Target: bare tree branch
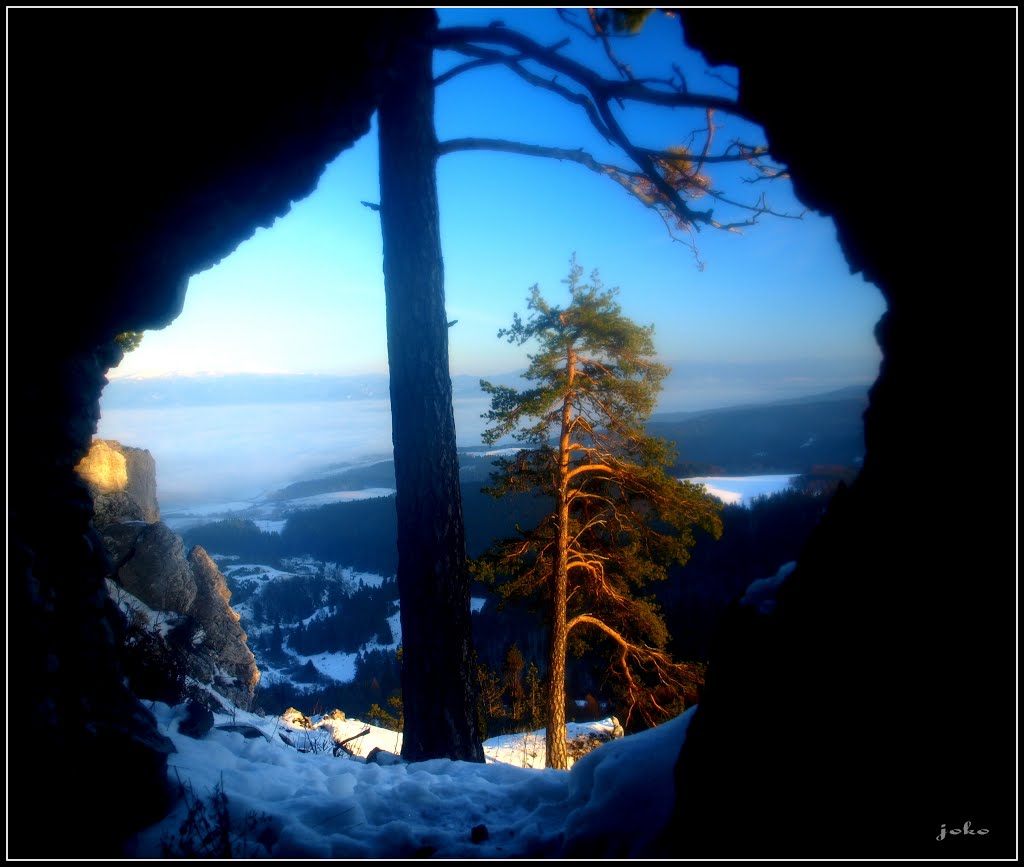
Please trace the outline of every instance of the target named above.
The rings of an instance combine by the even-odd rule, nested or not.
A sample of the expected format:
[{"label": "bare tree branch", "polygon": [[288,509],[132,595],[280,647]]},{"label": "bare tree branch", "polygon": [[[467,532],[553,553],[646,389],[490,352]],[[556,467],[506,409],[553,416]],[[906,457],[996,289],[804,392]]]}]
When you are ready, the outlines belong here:
[{"label": "bare tree branch", "polygon": [[463,27],[441,28],[435,34],[434,45],[445,50],[459,44],[472,43],[496,44],[511,48],[557,72],[568,76],[591,92],[598,101],[626,100],[673,108],[715,108],[734,113],[737,109],[736,100],[707,94],[692,94],[686,91],[675,90],[671,92],[655,90],[638,81],[615,81],[604,78],[582,64],[547,48],[526,36],[515,31],[467,26]]},{"label": "bare tree branch", "polygon": [[[602,163],[582,149],[568,149],[528,144],[501,139],[479,138],[472,137],[444,141],[439,143],[437,152],[439,156],[459,151],[485,150],[572,161],[584,166],[596,173],[614,177],[618,175],[624,178],[640,178],[641,173],[608,163]],[[619,180],[632,193],[636,193],[627,181]]]},{"label": "bare tree branch", "polygon": [[722,75],[712,70],[706,70],[706,75],[719,81],[734,91],[738,92],[738,88],[737,84],[727,79]]},{"label": "bare tree branch", "polygon": [[590,39],[594,38],[593,33],[577,21],[572,13],[576,11],[560,8],[555,11],[563,22],[577,30]]},{"label": "bare tree branch", "polygon": [[632,70],[628,65],[620,61],[614,52],[611,46],[608,33],[598,20],[596,9],[590,6],[587,11],[590,22],[596,37],[601,43],[607,57],[614,67],[624,79],[631,80],[635,80]]},{"label": "bare tree branch", "polygon": [[511,55],[466,44],[449,46],[453,50],[483,60],[504,64],[528,83],[556,93],[568,101],[581,107],[585,112],[593,125],[606,140],[611,141],[611,137],[602,120],[593,101],[584,95],[571,90],[553,79],[547,79],[525,68],[519,61],[525,58],[524,54]]},{"label": "bare tree branch", "polygon": [[[700,172],[706,164],[748,162],[762,179],[785,175],[785,170],[762,161],[768,148],[732,142],[723,154],[710,153],[715,131],[714,110],[736,110],[736,101],[716,96],[690,93],[679,69],[675,70],[679,83],[670,80],[656,82],[670,89],[657,89],[634,77],[631,70],[613,54],[605,28],[590,9],[590,33],[570,14],[559,12],[565,22],[601,42],[610,61],[624,80],[610,80],[558,52],[567,40],[547,47],[520,33],[497,27],[446,27],[436,32],[434,46],[465,54],[474,60],[455,68],[460,72],[483,65],[503,64],[532,85],[547,89],[583,109],[597,132],[628,155],[638,170],[603,162],[584,151],[539,146],[494,139],[466,138],[440,144],[438,156],[458,150],[492,150],[573,161],[613,180],[641,202],[659,213],[671,238],[687,245],[694,253],[699,268],[703,268],[692,234],[704,225],[734,233],[754,224],[763,213],[797,220],[802,216],[774,211],[762,196],[752,205],[725,196]],[[707,118],[706,137],[695,163],[688,148],[657,150],[636,145],[619,123],[610,104],[613,100],[621,104],[627,100],[671,108],[703,108]],[[748,219],[728,222],[715,219],[712,210],[696,210],[683,197],[698,198],[705,195],[718,202],[752,213]],[[555,77],[547,78],[523,66],[526,60],[554,71]],[[577,84],[584,92],[577,91],[556,80],[561,74]]]},{"label": "bare tree branch", "polygon": [[605,101],[598,106],[600,114],[616,142],[640,168],[664,199],[664,203],[673,213],[682,225],[704,223],[708,224],[712,223],[712,211],[697,212],[692,209],[681,199],[677,190],[670,186],[657,169],[651,158],[642,153],[638,149],[625,134]]},{"label": "bare tree branch", "polygon": [[707,135],[702,153],[694,170],[694,174],[699,177],[702,167],[708,160],[711,144],[713,138],[714,132],[713,114],[714,110],[710,108],[706,110],[706,116],[708,125],[707,130]]},{"label": "bare tree branch", "polygon": [[643,699],[650,701],[660,714],[667,715],[667,711],[657,701],[652,692],[636,683],[632,665],[653,673],[663,685],[681,691],[690,679],[686,664],[674,663],[668,654],[656,648],[629,641],[617,630],[598,617],[591,614],[580,614],[567,621],[567,633],[577,626],[586,624],[597,628],[618,644],[621,650],[619,664],[626,685],[629,698],[626,723],[628,727],[634,709],[638,708],[649,725],[657,724],[657,720],[650,716],[643,705]]},{"label": "bare tree branch", "polygon": [[484,58],[479,58],[456,66],[434,79],[434,86],[439,87],[461,73],[469,71],[473,69],[504,62],[501,58],[490,59]]},{"label": "bare tree branch", "polygon": [[[743,153],[731,153],[727,152],[720,154],[708,154],[702,157],[702,163],[719,164],[749,162],[754,155]],[[654,159],[678,160],[681,155],[677,152],[637,147],[638,151],[646,154]],[[767,153],[767,148],[761,147],[757,155],[763,155]]]}]

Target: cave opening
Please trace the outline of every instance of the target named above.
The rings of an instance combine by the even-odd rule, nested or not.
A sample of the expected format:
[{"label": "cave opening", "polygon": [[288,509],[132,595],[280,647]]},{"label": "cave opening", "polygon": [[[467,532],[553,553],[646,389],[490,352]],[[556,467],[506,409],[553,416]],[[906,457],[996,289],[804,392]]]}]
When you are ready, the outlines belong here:
[{"label": "cave opening", "polygon": [[[789,673],[808,725],[761,734],[761,756],[780,755],[768,768],[732,754],[729,765],[749,784],[788,776],[825,785],[785,799],[763,784],[748,805],[730,803],[703,832],[705,839],[746,827],[748,845],[770,837],[793,851],[893,851],[933,854],[938,817],[997,816],[976,826],[1002,829],[984,839],[1005,853],[1013,823],[1012,779],[992,777],[1012,753],[1012,666],[1013,606],[1005,603],[1005,569],[980,568],[976,548],[935,545],[936,527],[948,527],[946,480],[922,479],[921,510],[911,518],[887,506],[908,457],[925,467],[944,466],[950,440],[985,454],[990,446],[975,419],[995,416],[974,393],[960,395],[979,411],[944,419],[943,438],[922,436],[922,420],[949,402],[949,381],[985,382],[1002,363],[991,304],[929,304],[936,286],[978,284],[977,265],[970,256],[952,254],[932,221],[879,225],[875,183],[867,194],[833,182],[835,168],[803,157],[808,176],[817,178],[819,196],[842,216],[850,260],[882,280],[898,314],[888,324],[885,371],[872,402],[874,475],[842,517],[857,542],[857,558],[847,566],[833,536],[823,537],[812,572],[856,578],[857,594],[816,606],[818,612],[846,612],[816,651],[830,679]],[[66,294],[58,317],[33,273],[12,307],[9,360],[22,368],[9,380],[10,450],[9,611],[23,613],[25,667],[10,671],[11,688],[46,724],[47,739],[75,758],[80,774],[65,784],[83,798],[64,839],[91,840],[119,796],[161,776],[143,725],[134,733],[124,724],[138,708],[110,699],[119,681],[108,660],[86,509],[69,470],[88,443],[98,388],[93,348],[121,328],[151,326],[171,300],[158,268],[135,248],[133,234],[116,254],[110,241],[136,222],[167,246],[171,272],[181,259],[173,237],[136,216],[159,212],[161,188],[151,163],[156,153],[170,166],[190,151],[169,135],[176,124],[161,124],[142,160],[120,166],[128,180],[111,195],[93,198],[84,165],[117,185],[116,163],[131,155],[131,147],[110,155],[108,138],[83,136],[80,161],[67,160],[67,129],[111,128],[119,136],[146,123],[137,113],[119,122],[115,109],[97,125],[95,100],[82,99],[78,88],[94,86],[84,71],[114,55],[50,18],[35,33],[11,42],[12,129],[32,130],[32,137],[11,133],[11,198],[22,210],[9,229],[12,264],[49,262],[54,285],[77,286],[88,262],[107,291]],[[959,93],[968,105],[1014,79],[994,47],[1013,27],[985,29],[984,38],[963,40],[967,18],[959,14],[938,39],[921,41],[919,26],[862,28],[846,45],[823,40],[817,54],[823,69],[852,69],[878,34],[897,42],[884,63],[859,70],[855,87],[873,95],[864,124],[855,118],[838,127],[926,130]],[[12,756],[11,777],[22,794],[11,815],[23,819],[47,800],[65,768],[58,760],[27,761]],[[802,78],[774,74],[781,56],[774,52],[765,68],[773,131],[802,129],[781,95],[808,93]],[[63,238],[63,256],[53,256],[53,212],[47,202],[88,202],[91,218]],[[943,72],[947,59],[927,45],[984,45],[985,61],[952,82]],[[878,672],[870,697],[883,716],[871,726],[850,711],[850,685],[868,670]],[[830,743],[858,744],[832,782],[806,773]],[[130,775],[94,742],[97,729],[115,745],[140,748]],[[730,26],[722,41],[754,68],[765,55]],[[907,202],[931,202],[933,177],[905,178]],[[852,659],[846,643],[866,630],[873,636],[870,655]],[[1005,212],[994,186],[976,190],[982,211]],[[984,228],[993,249],[1015,249],[996,221]],[[48,93],[26,112],[25,74]],[[183,94],[202,94],[205,80],[181,88],[182,68],[166,62]],[[889,85],[912,71],[909,104]],[[877,827],[881,815],[886,832],[850,840],[849,828]],[[897,551],[884,549],[886,520],[900,530]],[[134,297],[139,273],[154,278],[148,298]],[[39,354],[36,322],[47,324],[50,353]],[[190,116],[180,105],[155,101],[170,118]],[[1000,492],[989,482],[973,498],[998,502]],[[967,698],[967,712],[948,712],[943,700]],[[991,537],[1013,537],[993,514]],[[953,753],[971,754],[972,762],[932,762]],[[21,835],[17,851],[36,851],[37,839]],[[224,101],[214,99],[211,128],[223,113]],[[303,57],[317,36],[303,27]],[[266,220],[265,202],[256,202],[253,220]],[[177,227],[190,243],[195,234],[186,220]],[[1001,111],[989,116],[1011,138]],[[950,334],[958,335],[959,352],[948,353]],[[119,828],[95,846],[104,853]],[[211,255],[208,243],[192,259],[202,261]],[[739,709],[762,709],[755,696]],[[802,814],[803,824],[775,823]],[[800,57],[808,46],[790,38]],[[775,799],[775,812],[760,810]]]}]

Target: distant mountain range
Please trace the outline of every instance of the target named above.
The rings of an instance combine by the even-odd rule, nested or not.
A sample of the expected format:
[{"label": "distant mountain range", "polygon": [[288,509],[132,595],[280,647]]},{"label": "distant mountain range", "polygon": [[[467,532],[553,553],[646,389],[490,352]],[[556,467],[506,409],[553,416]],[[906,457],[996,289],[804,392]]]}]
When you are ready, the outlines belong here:
[{"label": "distant mountain range", "polygon": [[[310,374],[235,374],[113,378],[102,394],[103,407],[113,409],[129,409],[327,402],[389,398],[389,378],[387,373],[348,375]],[[829,399],[824,393],[829,387],[864,380],[862,384],[830,393],[836,395],[865,393],[869,385],[862,370],[821,362],[815,370],[821,374],[812,379],[805,375],[807,363],[721,364],[679,362],[666,380],[659,404],[663,407],[692,407],[694,411],[770,401],[775,403]],[[485,399],[480,386],[480,376],[463,374],[452,377],[454,399]],[[517,371],[483,376],[495,384],[525,386]],[[686,414],[672,413],[671,420],[678,420]]]},{"label": "distant mountain range", "polygon": [[864,454],[863,415],[868,403],[866,386],[856,386],[816,395],[707,411],[655,414],[646,427],[650,433],[676,443],[681,465],[693,464],[701,473],[751,474],[771,472],[806,471],[814,465],[859,466]]},{"label": "distant mountain range", "polygon": [[[863,413],[867,406],[867,388],[858,386],[822,394],[765,403],[693,412],[662,413],[654,415],[646,427],[651,434],[676,443],[679,456],[674,471],[679,476],[714,475],[745,475],[767,473],[807,473],[815,466],[858,467],[864,455]],[[284,501],[336,491],[395,486],[393,461],[386,459],[338,469],[313,479],[298,481],[265,496],[268,501]],[[494,458],[478,448],[460,448],[460,476],[463,483],[488,481]],[[515,444],[510,441],[498,444],[498,448]]]},{"label": "distant mountain range", "polygon": [[[254,404],[301,403],[371,399],[389,399],[389,377],[387,373],[354,375],[279,374],[241,374],[129,378],[113,379],[103,392],[103,403],[105,407],[122,409],[197,406],[222,406]],[[483,398],[479,376],[460,375],[453,378],[453,393],[456,398],[468,397]],[[496,382],[512,384],[517,377],[516,373],[492,378]]]},{"label": "distant mountain range", "polygon": [[657,412],[650,417],[650,422],[667,423],[690,420],[711,413],[753,410],[763,410],[771,408],[810,404],[827,403],[834,401],[863,400],[866,407],[868,386],[864,384],[850,386],[828,392],[811,394],[796,397],[753,402],[693,411]]}]

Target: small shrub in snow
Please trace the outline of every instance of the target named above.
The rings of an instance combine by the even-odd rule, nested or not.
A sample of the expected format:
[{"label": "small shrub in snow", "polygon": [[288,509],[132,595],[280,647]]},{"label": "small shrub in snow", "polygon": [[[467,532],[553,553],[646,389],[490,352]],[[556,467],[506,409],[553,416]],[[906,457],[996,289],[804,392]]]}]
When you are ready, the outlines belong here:
[{"label": "small shrub in snow", "polygon": [[164,836],[160,841],[164,857],[187,858],[249,858],[269,855],[274,838],[269,815],[249,811],[240,822],[233,819],[221,780],[206,803],[196,795],[190,784],[186,782],[181,789],[189,809],[177,833]]}]

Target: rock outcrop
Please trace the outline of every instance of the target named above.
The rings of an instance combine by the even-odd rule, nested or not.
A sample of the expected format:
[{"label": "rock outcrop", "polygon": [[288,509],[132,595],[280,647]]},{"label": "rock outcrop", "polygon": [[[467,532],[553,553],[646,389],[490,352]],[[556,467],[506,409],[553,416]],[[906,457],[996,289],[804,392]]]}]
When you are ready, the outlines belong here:
[{"label": "rock outcrop", "polygon": [[[145,516],[160,515],[156,500],[156,462],[148,451],[98,439],[76,470],[90,488],[96,507],[95,523],[113,567],[111,579],[149,609],[178,615],[168,636],[138,636],[135,645],[147,653],[146,665],[128,667],[146,672],[146,681],[132,684],[142,698],[172,700],[177,686],[198,702],[215,702],[208,692],[187,689],[187,677],[212,689],[240,707],[250,707],[260,675],[238,616],[230,606],[230,593],[225,579],[204,549],[196,545],[186,558],[182,539],[160,520],[148,521]],[[171,668],[166,677],[154,676],[153,667]],[[147,689],[157,689],[159,694],[147,694]]]},{"label": "rock outcrop", "polygon": [[[94,502],[74,468],[91,447],[106,373],[123,358],[116,334],[165,327],[181,311],[190,276],[211,267],[314,190],[326,165],[369,130],[379,91],[376,78],[387,70],[394,10],[321,9],[247,22],[247,39],[239,39],[235,16],[137,10],[118,25],[105,12],[27,9],[10,10],[10,160],[20,168],[9,176],[10,221],[8,271],[8,610],[11,647],[20,648],[8,674],[9,705],[33,720],[42,750],[14,750],[10,756],[9,856],[14,857],[117,857],[125,836],[166,814],[170,797],[163,740],[147,707],[126,687],[104,579],[110,569],[93,520]],[[76,808],[62,816],[60,834],[39,835],[36,820],[52,801],[55,786]],[[124,39],[124,26],[159,32],[159,39]],[[144,79],[149,99],[139,101],[125,77]],[[75,159],[67,159],[68,130],[92,130],[76,140]],[[430,20],[431,10],[409,10],[398,14]]]},{"label": "rock outcrop", "polygon": [[240,625],[239,615],[230,607],[230,593],[224,576],[202,547],[196,545],[189,554],[188,563],[195,580],[197,592],[189,613],[197,620],[203,631],[202,647],[215,666],[212,684],[242,707],[248,707],[251,703],[260,675],[254,656],[246,644],[247,637]]},{"label": "rock outcrop", "polygon": [[89,486],[94,500],[97,526],[116,520],[127,520],[126,515],[138,512],[140,520],[152,523],[161,520],[156,491],[156,467],[154,458],[148,450],[123,446],[115,440],[95,439],[88,453],[76,467],[76,471]]},{"label": "rock outcrop", "polygon": [[189,613],[197,594],[195,578],[185,558],[183,540],[163,522],[151,524],[130,523],[129,531],[139,528],[132,542],[130,551],[115,573],[115,581],[154,610]]}]

